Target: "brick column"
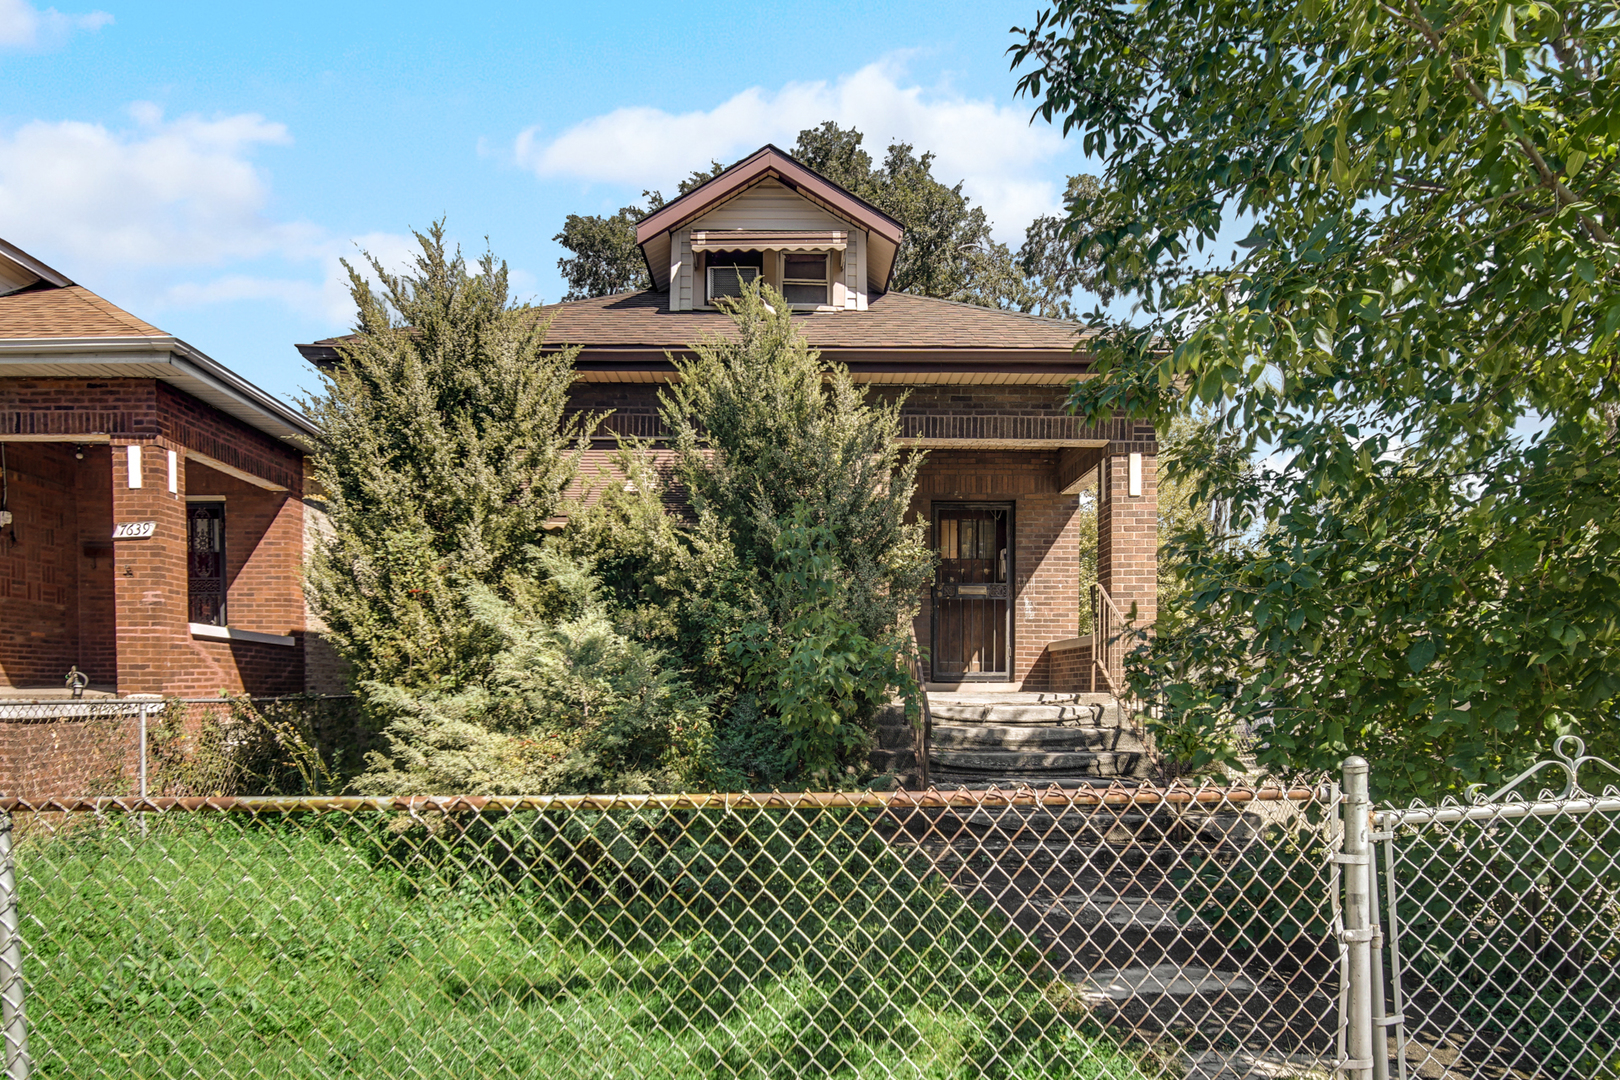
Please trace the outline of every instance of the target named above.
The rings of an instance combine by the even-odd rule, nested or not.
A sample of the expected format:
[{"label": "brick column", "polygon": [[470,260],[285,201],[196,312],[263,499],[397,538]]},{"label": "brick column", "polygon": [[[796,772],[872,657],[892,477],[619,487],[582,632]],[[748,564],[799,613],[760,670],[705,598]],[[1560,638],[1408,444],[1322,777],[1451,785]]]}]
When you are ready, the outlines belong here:
[{"label": "brick column", "polygon": [[[190,638],[187,626],[187,580],[184,447],[165,439],[113,439],[111,458],[113,525],[152,520],[156,528],[151,538],[114,541],[114,591],[116,604],[118,689],[122,693],[162,693],[167,690],[173,665],[183,664]],[[175,452],[175,490],[171,492],[169,452]],[[139,466],[130,465],[131,447],[139,447]],[[139,486],[130,484],[138,476]]]},{"label": "brick column", "polygon": [[1136,626],[1153,623],[1157,610],[1157,511],[1156,454],[1140,454],[1140,495],[1130,495],[1132,453],[1112,449],[1099,465],[1098,542],[1097,577],[1127,620],[1131,617],[1131,604],[1136,604]]}]

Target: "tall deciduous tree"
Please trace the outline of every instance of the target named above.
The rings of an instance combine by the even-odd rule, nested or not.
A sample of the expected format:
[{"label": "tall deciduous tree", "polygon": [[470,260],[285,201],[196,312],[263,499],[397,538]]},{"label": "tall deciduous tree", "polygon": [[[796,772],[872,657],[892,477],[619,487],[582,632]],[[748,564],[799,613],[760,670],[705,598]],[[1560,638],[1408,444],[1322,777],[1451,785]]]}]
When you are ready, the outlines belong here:
[{"label": "tall deciduous tree", "polygon": [[[1181,534],[1192,604],[1205,615],[1195,631],[1163,636],[1137,675],[1179,723],[1204,724],[1212,735],[1234,718],[1262,726],[1262,762],[1280,768],[1329,768],[1350,750],[1376,757],[1390,793],[1435,792],[1502,777],[1573,725],[1612,737],[1611,705],[1620,685],[1620,469],[1606,411],[1615,400],[1620,140],[1614,5],[1584,1],[1425,4],[1412,0],[1285,0],[1279,3],[1062,0],[1014,35],[1022,90],[1106,165],[1102,227],[1090,235],[1111,285],[1139,293],[1153,323],[1117,331],[1105,356],[1106,377],[1081,385],[1073,403],[1092,418],[1123,412],[1164,422],[1207,402],[1248,452],[1271,450],[1275,470],[1207,469],[1200,490],[1229,502],[1236,531],[1271,522],[1250,558],[1234,559],[1207,527]],[[1247,217],[1253,224],[1234,257],[1195,266],[1225,224]]]},{"label": "tall deciduous tree", "polygon": [[535,562],[545,520],[553,515],[577,466],[578,422],[562,417],[575,352],[544,348],[545,323],[509,297],[506,266],[487,253],[473,270],[446,247],[442,222],[417,237],[421,249],[410,272],[396,275],[370,259],[379,292],[352,266],[349,283],[358,312],[354,338],[338,346],[341,358],[310,408],[322,431],[315,470],[328,502],[331,531],[317,547],[309,571],[309,596],[338,649],[353,662],[358,680],[412,687],[453,683],[473,675],[486,658],[464,599],[470,586],[509,596],[515,581],[543,576]]},{"label": "tall deciduous tree", "polygon": [[829,121],[800,132],[792,154],[800,161],[900,221],[905,231],[889,287],[898,291],[992,307],[1019,307],[1027,302],[1024,280],[1007,246],[992,239],[992,225],[983,208],[971,205],[960,181],[952,187],[933,177],[933,153],[917,154],[911,144],[894,142],[879,166],[862,147],[863,134]]},{"label": "tall deciduous tree", "polygon": [[[645,261],[636,242],[635,223],[663,206],[665,201],[660,191],[643,191],[644,206],[625,206],[613,215],[568,215],[560,232],[552,238],[571,254],[558,260],[558,267],[569,287],[563,298],[565,302],[646,289],[650,284]],[[712,162],[709,170],[696,170],[678,186],[682,195],[718,175],[725,169],[719,162]]]},{"label": "tall deciduous tree", "polygon": [[[1069,179],[1065,197],[1071,216],[1039,216],[1026,229],[1025,241],[1016,254],[994,238],[987,214],[964,194],[962,182],[950,186],[933,176],[934,155],[899,142],[890,145],[883,163],[875,166],[859,131],[829,121],[800,132],[792,154],[802,162],[901,221],[905,234],[890,286],[898,291],[1067,319],[1074,317],[1073,295],[1078,287],[1090,290],[1106,302],[1113,297],[1113,286],[1101,277],[1096,255],[1075,257],[1076,239],[1100,227],[1100,190],[1096,177],[1078,176]],[[646,265],[635,242],[635,222],[665,203],[659,191],[644,192],[644,206],[627,206],[612,215],[569,215],[555,240],[571,253],[557,264],[569,286],[565,301],[649,288]],[[678,185],[682,195],[719,174],[725,168],[716,161]]]}]

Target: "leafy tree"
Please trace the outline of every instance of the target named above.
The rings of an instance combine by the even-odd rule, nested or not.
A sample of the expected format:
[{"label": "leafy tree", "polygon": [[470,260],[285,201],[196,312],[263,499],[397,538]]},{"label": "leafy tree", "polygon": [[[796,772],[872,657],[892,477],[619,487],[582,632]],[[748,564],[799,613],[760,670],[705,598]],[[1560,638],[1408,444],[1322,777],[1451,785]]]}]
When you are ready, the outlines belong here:
[{"label": "leafy tree", "polygon": [[991,239],[991,224],[982,207],[972,206],[962,191],[962,182],[950,187],[932,176],[933,153],[916,154],[910,143],[892,143],[880,167],[862,147],[863,134],[828,121],[817,127],[801,131],[792,154],[800,161],[898,220],[906,230],[889,287],[898,291],[992,307],[1018,306],[1027,301],[1024,280],[1007,246]]},{"label": "leafy tree", "polygon": [[567,215],[562,230],[552,238],[573,254],[558,260],[558,267],[569,287],[563,298],[565,302],[646,289],[650,284],[644,259],[636,242],[635,222],[646,214],[639,206],[622,207],[615,215]]},{"label": "leafy tree", "polygon": [[509,297],[506,266],[487,253],[471,271],[458,254],[446,251],[442,221],[417,237],[421,250],[410,273],[395,275],[370,258],[380,293],[350,265],[350,289],[358,310],[354,338],[339,344],[340,362],[323,376],[324,393],[309,404],[323,435],[315,457],[316,477],[328,501],[331,531],[317,547],[308,572],[308,595],[335,646],[350,660],[359,683],[430,686],[474,676],[484,659],[480,633],[467,617],[463,590],[476,584],[510,598],[517,583],[533,577],[543,524],[556,510],[577,467],[579,422],[562,418],[575,352],[544,349],[545,325]]},{"label": "leafy tree", "polygon": [[[569,287],[563,298],[564,302],[647,289],[651,284],[644,259],[635,239],[635,223],[664,205],[665,200],[659,191],[643,191],[644,207],[633,205],[624,207],[612,215],[567,215],[562,230],[552,238],[572,254],[558,260],[558,267]],[[696,170],[678,186],[683,194],[719,175],[725,167],[713,161],[709,170]]]},{"label": "leafy tree", "polygon": [[[800,132],[792,153],[797,159],[896,218],[906,231],[890,286],[898,291],[1067,319],[1074,318],[1073,295],[1077,287],[1092,290],[1105,302],[1113,298],[1114,286],[1100,277],[1096,255],[1074,258],[1076,237],[1099,226],[1100,190],[1095,177],[1077,176],[1070,179],[1065,200],[1073,210],[1072,217],[1040,216],[1027,227],[1025,240],[1017,254],[991,236],[992,225],[982,207],[973,206],[959,183],[950,187],[933,176],[933,153],[917,154],[911,144],[893,143],[879,166],[862,146],[863,134],[830,121]],[[569,286],[564,301],[649,288],[644,258],[635,244],[634,223],[665,203],[659,191],[643,192],[645,206],[627,206],[611,216],[569,215],[555,240],[571,253],[557,264]],[[696,171],[678,186],[682,195],[721,173],[725,167],[714,161],[708,170]]]},{"label": "leafy tree", "polygon": [[1083,242],[1104,225],[1102,183],[1094,176],[1082,174],[1068,178],[1065,194],[1066,216],[1041,215],[1026,228],[1026,238],[1017,255],[1017,266],[1025,280],[1025,289],[1019,303],[1020,309],[1051,318],[1076,319],[1073,297],[1077,289],[1085,288],[1106,305],[1116,296],[1116,286],[1103,275],[1099,248]]},{"label": "leafy tree", "polygon": [[[1613,228],[1620,210],[1612,5],[1586,2],[1421,5],[1414,0],[1149,1],[1061,0],[1015,35],[1021,90],[1105,165],[1100,228],[1082,239],[1112,286],[1138,294],[1151,322],[1115,331],[1098,379],[1080,385],[1072,403],[1093,419],[1121,412],[1163,423],[1207,403],[1244,453],[1207,467],[1198,491],[1229,506],[1229,531],[1260,535],[1253,552],[1235,556],[1219,529],[1203,524],[1178,536],[1197,628],[1159,638],[1135,675],[1177,722],[1204,725],[1213,747],[1234,720],[1262,728],[1261,763],[1281,770],[1331,768],[1349,751],[1370,756],[1387,795],[1431,794],[1503,777],[1576,723],[1611,740],[1620,624],[1620,474],[1611,424],[1619,301]],[[1207,258],[1224,224],[1247,215],[1253,226],[1233,257]],[[1235,463],[1265,449],[1282,467],[1244,472]]]}]

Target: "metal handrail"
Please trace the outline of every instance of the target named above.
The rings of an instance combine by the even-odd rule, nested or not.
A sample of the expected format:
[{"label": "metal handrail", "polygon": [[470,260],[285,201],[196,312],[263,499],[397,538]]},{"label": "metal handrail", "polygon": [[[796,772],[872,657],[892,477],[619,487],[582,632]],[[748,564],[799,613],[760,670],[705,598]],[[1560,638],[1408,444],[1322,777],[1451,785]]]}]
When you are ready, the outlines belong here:
[{"label": "metal handrail", "polygon": [[1092,585],[1092,657],[1095,668],[1100,674],[1110,693],[1116,698],[1123,698],[1124,678],[1122,635],[1125,620],[1117,605],[1099,582]]},{"label": "metal handrail", "polygon": [[920,710],[919,722],[914,728],[914,749],[919,787],[927,789],[930,783],[928,755],[932,724],[931,711],[926,685],[926,681],[920,659],[920,650],[913,630],[911,636],[907,659],[916,685]]}]

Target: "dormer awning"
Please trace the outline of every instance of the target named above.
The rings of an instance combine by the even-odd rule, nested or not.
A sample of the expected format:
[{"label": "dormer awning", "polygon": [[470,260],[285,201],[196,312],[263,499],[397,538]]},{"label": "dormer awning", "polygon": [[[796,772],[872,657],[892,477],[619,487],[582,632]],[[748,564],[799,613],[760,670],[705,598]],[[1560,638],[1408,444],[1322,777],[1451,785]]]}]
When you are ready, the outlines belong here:
[{"label": "dormer awning", "polygon": [[693,251],[812,251],[845,250],[848,246],[848,232],[839,230],[826,231],[754,230],[699,230],[691,232],[691,247]]}]

